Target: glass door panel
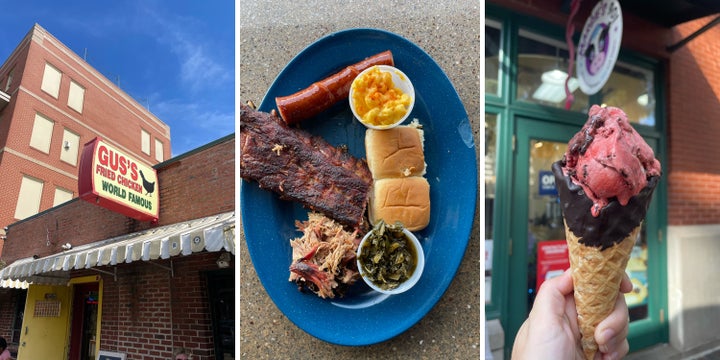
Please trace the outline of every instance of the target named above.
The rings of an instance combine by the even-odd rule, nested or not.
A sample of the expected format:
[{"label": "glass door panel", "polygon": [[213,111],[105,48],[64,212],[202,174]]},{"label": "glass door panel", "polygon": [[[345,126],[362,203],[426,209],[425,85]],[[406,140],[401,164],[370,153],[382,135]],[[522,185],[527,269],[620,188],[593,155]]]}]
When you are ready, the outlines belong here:
[{"label": "glass door panel", "polygon": [[[561,209],[554,183],[554,177],[551,170],[552,163],[562,158],[567,146],[566,142],[558,142],[546,140],[530,139],[529,143],[528,188],[528,197],[527,201],[528,211],[528,274],[527,278],[528,288],[528,310],[532,307],[537,290],[542,282],[560,274],[569,267],[566,253],[555,251],[551,253],[543,252],[542,249],[559,248],[566,249],[564,228]],[[553,255],[547,258],[544,254]],[[542,255],[538,256],[539,250]]]}]

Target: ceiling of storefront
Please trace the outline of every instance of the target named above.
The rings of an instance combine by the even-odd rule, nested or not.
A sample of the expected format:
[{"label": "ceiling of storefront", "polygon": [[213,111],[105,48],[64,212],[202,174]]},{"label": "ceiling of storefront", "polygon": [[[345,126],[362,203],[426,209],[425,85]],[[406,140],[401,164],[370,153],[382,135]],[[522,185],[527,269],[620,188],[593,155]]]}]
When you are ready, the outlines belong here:
[{"label": "ceiling of storefront", "polygon": [[688,21],[707,16],[720,13],[720,1],[714,0],[622,0],[621,5],[623,10],[662,26],[671,27]]}]

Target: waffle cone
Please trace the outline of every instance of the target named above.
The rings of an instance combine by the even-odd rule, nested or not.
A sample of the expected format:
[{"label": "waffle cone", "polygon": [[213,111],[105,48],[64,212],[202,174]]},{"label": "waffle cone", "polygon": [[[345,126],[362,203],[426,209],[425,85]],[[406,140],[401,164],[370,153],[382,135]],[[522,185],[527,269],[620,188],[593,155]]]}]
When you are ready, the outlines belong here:
[{"label": "waffle cone", "polygon": [[579,238],[575,236],[566,224],[565,227],[574,287],[574,296],[578,318],[578,323],[581,335],[581,345],[587,359],[592,360],[599,347],[593,338],[596,326],[612,312],[628,260],[642,225],[638,225],[626,238],[611,247],[602,250],[598,247],[587,246],[579,242]]}]

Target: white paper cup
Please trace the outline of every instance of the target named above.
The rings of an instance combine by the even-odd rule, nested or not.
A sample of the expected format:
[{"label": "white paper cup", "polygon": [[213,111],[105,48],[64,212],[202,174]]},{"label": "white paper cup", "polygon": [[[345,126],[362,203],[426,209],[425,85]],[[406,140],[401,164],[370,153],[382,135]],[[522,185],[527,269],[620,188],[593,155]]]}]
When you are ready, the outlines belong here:
[{"label": "white paper cup", "polygon": [[[384,65],[375,65],[363,71],[354,79],[350,89],[349,98],[350,107],[355,118],[367,128],[380,130],[389,129],[397,126],[404,122],[409,116],[414,106],[415,100],[415,93],[413,84],[407,76],[400,70],[392,66]],[[354,93],[354,86],[355,81],[369,71],[375,67],[378,67],[381,71],[390,73],[395,86],[410,97],[410,103],[403,117],[394,123],[387,125],[376,125],[365,123],[360,115],[356,112],[356,108],[353,97]]]}]

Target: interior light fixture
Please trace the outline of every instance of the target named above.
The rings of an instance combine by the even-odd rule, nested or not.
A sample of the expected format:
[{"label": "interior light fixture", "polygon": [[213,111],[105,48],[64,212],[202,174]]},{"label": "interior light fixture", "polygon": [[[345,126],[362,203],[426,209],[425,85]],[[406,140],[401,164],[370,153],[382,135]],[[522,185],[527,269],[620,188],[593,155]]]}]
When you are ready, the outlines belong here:
[{"label": "interior light fixture", "polygon": [[649,97],[648,93],[644,93],[637,98],[637,103],[642,106],[645,107],[648,105],[649,101]]},{"label": "interior light fixture", "polygon": [[[555,103],[559,103],[566,99],[565,88],[565,81],[568,76],[566,72],[558,69],[554,69],[543,73],[542,72],[541,78],[542,82],[540,86],[533,94],[532,97],[537,100]],[[577,79],[571,76],[568,83],[568,87],[571,93],[575,91],[579,87],[579,83]]]}]

